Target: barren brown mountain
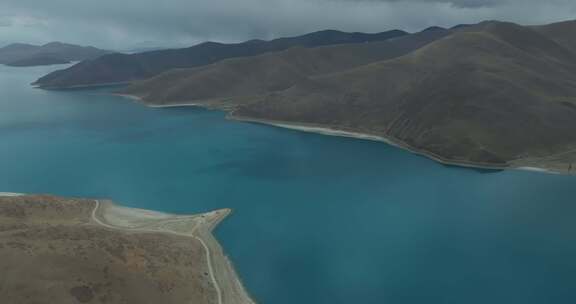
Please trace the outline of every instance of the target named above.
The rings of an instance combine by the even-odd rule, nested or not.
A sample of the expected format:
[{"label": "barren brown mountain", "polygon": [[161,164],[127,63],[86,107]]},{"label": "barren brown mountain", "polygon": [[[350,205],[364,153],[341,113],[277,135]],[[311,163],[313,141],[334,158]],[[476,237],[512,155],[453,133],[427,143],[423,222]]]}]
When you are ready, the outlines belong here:
[{"label": "barren brown mountain", "polygon": [[214,104],[225,107],[228,98],[233,98],[233,105],[243,101],[250,102],[262,94],[287,89],[299,83],[307,81],[309,76],[333,73],[374,62],[401,56],[449,34],[449,30],[438,28],[432,28],[422,32],[385,41],[357,44],[346,44],[313,48],[296,47],[280,52],[270,53],[258,56],[230,59],[206,66],[188,69],[177,69],[166,72],[150,79],[135,83],[125,89],[123,93],[140,97],[146,102],[154,104],[171,104],[191,102],[195,103]]},{"label": "barren brown mountain", "polygon": [[231,44],[208,42],[187,48],[153,51],[135,54],[110,54],[94,60],[85,61],[66,69],[53,72],[37,80],[35,84],[44,88],[58,89],[82,86],[100,85],[114,83],[125,83],[148,78],[175,68],[186,68],[202,66],[230,58],[259,55],[264,53],[284,50],[294,46],[313,47],[328,45],[351,43],[363,43],[373,41],[382,41],[406,35],[406,32],[395,30],[379,33],[370,34],[360,33],[349,33],[332,30],[327,30],[294,37],[276,39],[270,41],[252,40],[241,43]]},{"label": "barren brown mountain", "polygon": [[475,25],[459,26],[450,30],[437,28],[380,42],[335,45],[316,48],[293,48],[251,57],[230,59],[195,68],[171,70],[150,79],[138,82],[125,89],[122,93],[135,96],[152,105],[197,104],[229,110],[234,118],[262,122],[312,126],[341,130],[375,136],[444,162],[464,165],[498,167],[532,166],[570,172],[576,156],[576,82],[576,24],[576,20],[540,26],[522,26],[508,22],[488,21]]},{"label": "barren brown mountain", "polygon": [[263,122],[301,124],[373,135],[444,162],[478,166],[502,167],[515,166],[533,166],[567,171],[576,157],[571,151],[576,149],[576,50],[576,38],[570,34],[576,31],[576,22],[572,21],[540,26],[526,27],[511,23],[490,21],[449,31],[436,29],[387,41],[357,45],[342,45],[311,49],[294,48],[283,52],[226,61],[196,69],[175,70],[127,88],[125,93],[139,97],[149,104],[161,105],[192,103],[222,108],[233,111],[232,117]]},{"label": "barren brown mountain", "polygon": [[500,22],[487,22],[465,29],[400,58],[371,64],[343,72],[316,77],[283,91],[268,95],[256,103],[240,107],[233,115],[254,119],[310,124],[382,136],[408,148],[445,161],[465,164],[499,166],[537,165],[562,170],[568,168],[575,156],[569,151],[576,149],[576,57],[574,50],[574,37],[563,33],[573,33],[576,22],[569,22],[533,28]]}]

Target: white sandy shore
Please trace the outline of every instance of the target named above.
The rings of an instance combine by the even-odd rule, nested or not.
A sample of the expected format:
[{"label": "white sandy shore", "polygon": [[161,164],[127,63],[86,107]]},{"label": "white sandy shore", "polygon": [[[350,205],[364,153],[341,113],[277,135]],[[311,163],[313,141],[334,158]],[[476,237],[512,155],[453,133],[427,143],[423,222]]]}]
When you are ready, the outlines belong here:
[{"label": "white sandy shore", "polygon": [[190,106],[199,107],[203,107],[203,105],[202,104],[194,103],[187,103],[183,104],[178,104],[160,105],[146,104],[146,106],[153,108],[166,108],[183,107]]},{"label": "white sandy shore", "polygon": [[137,227],[152,222],[160,221],[173,218],[177,218],[177,216],[160,212],[141,209],[124,207],[113,204],[107,204],[105,211],[101,215],[105,221],[116,226],[130,228]]},{"label": "white sandy shore", "polygon": [[524,171],[538,172],[542,173],[553,174],[562,174],[562,173],[555,171],[547,169],[535,167],[522,166],[524,167],[517,167],[513,169]]},{"label": "white sandy shore", "polygon": [[132,95],[116,93],[112,93],[112,95],[117,96],[118,96],[133,100],[134,101],[138,101],[140,103],[144,103],[142,99],[136,96]]},{"label": "white sandy shore", "polygon": [[26,195],[21,193],[4,192],[0,192],[0,196],[9,197],[21,196]]},{"label": "white sandy shore", "polygon": [[138,102],[145,105],[146,106],[152,108],[166,108],[183,107],[190,106],[199,107],[203,107],[203,105],[198,103],[193,103],[171,104],[152,104],[146,103],[143,99],[139,97],[134,95],[124,94],[114,93],[113,95],[124,97]]},{"label": "white sandy shore", "polygon": [[[267,123],[267,124],[278,127],[300,131],[313,133],[325,135],[330,136],[347,137],[375,141],[380,141],[398,147],[402,147],[395,143],[384,137],[374,135],[366,134],[355,132],[346,131],[323,127],[311,126],[284,123],[272,122]],[[236,117],[231,117],[234,119]]]}]

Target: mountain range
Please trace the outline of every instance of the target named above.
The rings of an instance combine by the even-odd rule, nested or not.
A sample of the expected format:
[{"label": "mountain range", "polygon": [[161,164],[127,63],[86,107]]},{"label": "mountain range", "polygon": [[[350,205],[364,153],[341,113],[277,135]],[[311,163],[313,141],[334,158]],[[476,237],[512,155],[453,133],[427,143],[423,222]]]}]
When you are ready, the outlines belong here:
[{"label": "mountain range", "polygon": [[[160,106],[194,104],[228,110],[231,118],[288,126],[305,126],[378,138],[446,163],[495,168],[520,167],[530,166],[564,172],[572,171],[572,164],[576,159],[576,94],[576,36],[576,20],[539,26],[523,26],[509,22],[487,21],[479,24],[460,26],[451,29],[433,28],[414,34],[403,33],[387,39],[346,43],[306,45],[302,44],[276,51],[270,48],[254,56],[241,56],[255,51],[237,51],[242,46],[249,46],[252,42],[229,46],[236,51],[200,63],[149,73],[145,80],[135,81],[143,75],[129,79],[132,84],[119,93],[138,97],[147,104]],[[91,71],[97,74],[103,66],[94,64],[109,56],[79,65],[85,70],[71,69],[55,73],[60,80],[78,77]],[[40,86],[60,87],[69,82],[40,82]]]},{"label": "mountain range", "polygon": [[358,67],[341,72],[310,78],[285,90],[264,95],[256,102],[238,107],[232,115],[239,117],[304,124],[309,124],[379,136],[399,145],[445,162],[481,166],[538,166],[561,171],[572,169],[572,162],[576,159],[572,151],[576,148],[576,50],[572,34],[576,29],[576,21],[538,27],[525,27],[505,22],[485,22],[478,25],[460,30],[404,56]]},{"label": "mountain range", "polygon": [[262,94],[283,90],[307,81],[309,77],[325,74],[335,73],[371,63],[401,56],[449,34],[450,30],[439,28],[431,28],[418,33],[375,42],[336,45],[313,48],[295,47],[279,52],[268,53],[257,56],[228,59],[213,64],[195,68],[173,69],[146,80],[135,82],[122,93],[137,96],[143,100],[157,105],[192,102],[207,105],[227,105],[226,98],[234,98],[233,106],[241,99],[250,102]]},{"label": "mountain range", "polygon": [[41,46],[28,44],[18,43],[10,44],[4,47],[0,48],[0,64],[12,66],[33,66],[42,65],[61,64],[68,63],[72,61],[80,61],[94,58],[111,52],[91,47],[87,47],[57,42],[52,42]]},{"label": "mountain range", "polygon": [[54,72],[43,77],[36,81],[35,85],[46,88],[64,88],[116,83],[126,83],[151,77],[174,68],[186,68],[206,65],[229,58],[252,56],[265,53],[284,50],[295,46],[312,47],[327,45],[380,41],[406,35],[406,32],[396,30],[380,33],[371,34],[359,33],[348,33],[332,30],[327,30],[295,37],[278,39],[270,41],[255,40],[234,44],[228,44],[212,42],[207,42],[187,48],[155,51],[133,54],[111,54],[92,60],[82,62],[67,69]]}]

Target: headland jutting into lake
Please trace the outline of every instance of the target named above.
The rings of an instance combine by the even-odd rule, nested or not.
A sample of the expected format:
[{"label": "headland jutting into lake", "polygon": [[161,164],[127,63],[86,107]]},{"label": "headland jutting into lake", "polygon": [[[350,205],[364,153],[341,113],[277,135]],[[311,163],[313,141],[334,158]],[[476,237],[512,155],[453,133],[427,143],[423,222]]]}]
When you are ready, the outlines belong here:
[{"label": "headland jutting into lake", "polygon": [[[0,241],[2,269],[12,277],[0,292],[4,299],[16,302],[50,298],[64,301],[68,293],[84,304],[97,297],[100,301],[116,301],[120,298],[141,303],[183,303],[194,302],[221,304],[253,304],[236,275],[230,262],[213,236],[212,231],[231,211],[227,209],[194,215],[176,215],[118,206],[106,200],[75,199],[1,192],[0,197],[0,225],[3,237]],[[24,273],[23,268],[27,269],[26,274],[32,278],[41,276],[42,280],[29,280],[25,288],[19,288],[14,272]],[[156,284],[157,289],[149,287],[139,295],[130,289],[137,285]],[[69,266],[60,269],[53,265],[58,258],[69,259]],[[156,245],[148,235],[159,236],[166,239]],[[45,279],[57,282],[49,288],[41,287]],[[165,251],[160,254],[149,247],[162,245]],[[186,254],[198,260],[197,265],[185,260]],[[17,265],[34,265],[42,262],[45,267],[31,268]],[[50,235],[34,234],[38,229],[50,231]],[[72,231],[86,229],[87,233],[74,235]],[[84,259],[85,266],[73,266],[81,259]],[[65,280],[58,279],[64,271],[69,278]],[[103,268],[103,274],[90,269]],[[103,280],[102,275],[107,277],[111,275],[114,279]],[[171,267],[181,267],[177,273]],[[74,280],[82,283],[74,287]],[[92,256],[104,254],[99,259]],[[137,276],[149,277],[148,281]],[[100,238],[107,238],[109,243],[105,242]],[[183,243],[184,238],[189,244]]]}]

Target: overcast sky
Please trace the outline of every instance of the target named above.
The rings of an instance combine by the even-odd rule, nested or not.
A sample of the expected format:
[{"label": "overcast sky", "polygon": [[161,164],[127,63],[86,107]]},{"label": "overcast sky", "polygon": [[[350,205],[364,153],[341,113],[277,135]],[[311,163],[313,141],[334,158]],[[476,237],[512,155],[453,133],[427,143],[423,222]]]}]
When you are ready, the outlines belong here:
[{"label": "overcast sky", "polygon": [[350,31],[378,32],[396,28],[411,31],[419,30],[432,25],[447,26],[463,23],[472,23],[484,20],[503,20],[526,24],[539,24],[571,19],[576,19],[576,0],[0,0],[0,44],[11,42],[43,43],[56,40],[114,49],[128,48],[140,45],[162,45],[172,46],[208,40],[231,42],[257,38],[267,39],[289,35],[296,35],[322,29],[336,29]]}]

